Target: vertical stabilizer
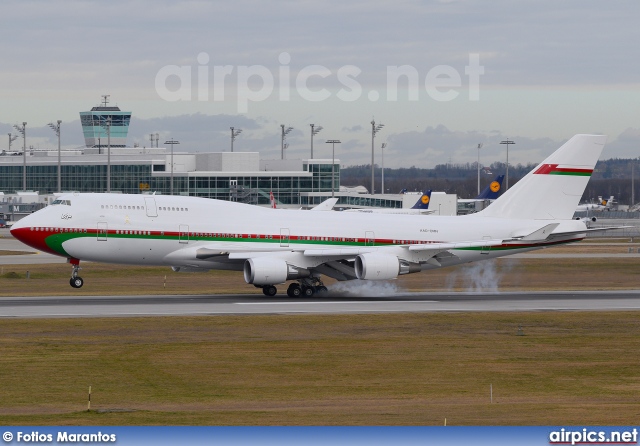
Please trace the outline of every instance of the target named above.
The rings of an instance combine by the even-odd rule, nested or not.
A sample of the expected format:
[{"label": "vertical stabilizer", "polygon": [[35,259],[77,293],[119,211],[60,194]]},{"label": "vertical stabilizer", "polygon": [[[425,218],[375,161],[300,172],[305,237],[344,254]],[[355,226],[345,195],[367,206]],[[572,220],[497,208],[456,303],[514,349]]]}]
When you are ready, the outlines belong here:
[{"label": "vertical stabilizer", "polygon": [[571,219],[588,182],[606,141],[606,135],[588,135],[580,134],[573,137],[543,161],[487,208],[474,215],[485,217],[493,217],[515,219]]},{"label": "vertical stabilizer", "polygon": [[430,199],[432,191],[430,190],[426,190],[418,200],[412,207],[411,209],[415,209],[426,210],[429,208]]},{"label": "vertical stabilizer", "polygon": [[505,175],[498,175],[475,199],[485,199],[494,200],[498,198],[502,190],[502,183]]}]

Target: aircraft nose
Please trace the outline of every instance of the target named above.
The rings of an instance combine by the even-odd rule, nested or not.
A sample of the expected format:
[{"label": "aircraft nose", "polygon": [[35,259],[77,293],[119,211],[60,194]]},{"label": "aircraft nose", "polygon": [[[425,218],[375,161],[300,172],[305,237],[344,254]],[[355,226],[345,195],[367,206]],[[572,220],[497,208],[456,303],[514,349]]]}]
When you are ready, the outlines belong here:
[{"label": "aircraft nose", "polygon": [[56,254],[48,245],[46,239],[51,233],[49,228],[31,227],[32,220],[32,216],[27,216],[12,225],[10,232],[13,237],[25,244],[40,251]]},{"label": "aircraft nose", "polygon": [[31,245],[28,241],[29,237],[29,227],[25,224],[25,220],[29,220],[29,217],[26,217],[14,223],[13,224],[10,229],[10,232],[13,237],[26,244]]},{"label": "aircraft nose", "polygon": [[10,232],[13,237],[17,239],[23,241],[20,239],[22,231],[25,226],[24,222],[23,221],[24,219],[18,221],[13,223],[10,228]]}]

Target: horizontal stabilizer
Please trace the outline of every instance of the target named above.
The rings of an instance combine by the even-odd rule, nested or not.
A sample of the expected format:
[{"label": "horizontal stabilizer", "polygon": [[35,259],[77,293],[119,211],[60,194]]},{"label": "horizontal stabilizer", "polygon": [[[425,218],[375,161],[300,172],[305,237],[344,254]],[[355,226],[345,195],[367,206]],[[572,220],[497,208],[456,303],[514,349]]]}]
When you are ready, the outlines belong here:
[{"label": "horizontal stabilizer", "polygon": [[551,234],[555,228],[559,227],[559,223],[553,223],[545,226],[519,239],[525,241],[538,241],[547,239]]},{"label": "horizontal stabilizer", "polygon": [[617,226],[613,227],[590,228],[586,229],[577,231],[572,231],[556,233],[551,234],[550,238],[557,238],[566,236],[570,236],[580,234],[585,234],[589,232],[608,231],[635,228],[635,226]]}]

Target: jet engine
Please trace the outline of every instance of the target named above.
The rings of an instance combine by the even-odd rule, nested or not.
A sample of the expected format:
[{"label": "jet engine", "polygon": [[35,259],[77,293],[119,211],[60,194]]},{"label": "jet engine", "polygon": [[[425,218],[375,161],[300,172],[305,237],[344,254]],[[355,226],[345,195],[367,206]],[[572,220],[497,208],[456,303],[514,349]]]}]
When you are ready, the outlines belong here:
[{"label": "jet engine", "polygon": [[579,220],[580,220],[586,223],[592,222],[596,222],[597,220],[598,219],[594,216],[590,217],[577,217],[574,219]]},{"label": "jet engine", "polygon": [[358,279],[371,280],[384,280],[396,278],[397,276],[421,271],[420,264],[402,260],[393,255],[374,253],[366,253],[356,256],[355,261],[355,271]]},{"label": "jet engine", "polygon": [[279,258],[265,257],[248,258],[245,262],[243,270],[245,281],[250,284],[253,284],[258,286],[278,284],[289,280],[302,278],[310,276],[310,272],[306,269],[296,267]]}]

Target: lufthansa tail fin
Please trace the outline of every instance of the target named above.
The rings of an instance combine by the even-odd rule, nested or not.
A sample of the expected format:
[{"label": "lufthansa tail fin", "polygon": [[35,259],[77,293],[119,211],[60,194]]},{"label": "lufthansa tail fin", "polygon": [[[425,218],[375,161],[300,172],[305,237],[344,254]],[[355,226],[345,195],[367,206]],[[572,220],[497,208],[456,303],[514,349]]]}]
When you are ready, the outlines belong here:
[{"label": "lufthansa tail fin", "polygon": [[504,175],[499,175],[475,198],[478,199],[485,199],[494,200],[498,198],[501,192],[503,179],[504,179]]},{"label": "lufthansa tail fin", "polygon": [[610,196],[609,199],[602,200],[601,204],[607,208],[611,208],[614,203],[614,196]]},{"label": "lufthansa tail fin", "polygon": [[516,219],[539,219],[544,220],[571,219],[604,147],[606,136],[602,135],[588,135],[580,134],[574,136],[537,166],[493,203],[474,216]]},{"label": "lufthansa tail fin", "polygon": [[426,190],[422,195],[418,201],[413,205],[411,209],[416,209],[425,210],[429,208],[430,199],[432,190]]}]

